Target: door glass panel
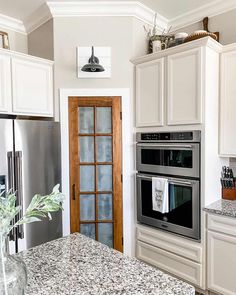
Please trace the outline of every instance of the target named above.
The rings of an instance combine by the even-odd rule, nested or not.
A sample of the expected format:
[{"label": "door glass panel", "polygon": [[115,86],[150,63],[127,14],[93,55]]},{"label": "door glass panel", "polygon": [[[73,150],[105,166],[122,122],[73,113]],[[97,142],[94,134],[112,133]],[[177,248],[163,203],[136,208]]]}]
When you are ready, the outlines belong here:
[{"label": "door glass panel", "polygon": [[94,191],[95,189],[95,171],[94,166],[80,166],[80,191],[83,192],[87,192]]},{"label": "door glass panel", "polygon": [[97,107],[96,110],[96,133],[111,133],[112,131],[112,111],[111,107]]},{"label": "door glass panel", "polygon": [[98,191],[112,191],[112,165],[99,165],[97,166],[98,180]]},{"label": "door glass panel", "polygon": [[113,247],[113,224],[111,223],[99,223],[98,226],[98,241],[110,247]]},{"label": "door glass panel", "polygon": [[82,136],[84,137],[80,137],[79,143],[80,149],[80,162],[94,162],[94,138],[90,136]]},{"label": "door glass panel", "polygon": [[112,220],[113,215],[112,204],[112,194],[99,194],[98,197],[98,219],[101,220]]},{"label": "door glass panel", "polygon": [[89,134],[94,133],[94,108],[92,107],[79,107],[79,133],[84,134]]},{"label": "door glass panel", "polygon": [[93,195],[80,195],[80,220],[82,221],[91,220],[95,220],[95,196]]},{"label": "door glass panel", "polygon": [[80,227],[80,233],[85,235],[85,236],[89,237],[93,239],[95,239],[95,224],[91,223],[92,224],[81,224]]},{"label": "door glass panel", "polygon": [[97,162],[112,162],[112,137],[110,136],[100,136],[96,138],[97,150]]}]

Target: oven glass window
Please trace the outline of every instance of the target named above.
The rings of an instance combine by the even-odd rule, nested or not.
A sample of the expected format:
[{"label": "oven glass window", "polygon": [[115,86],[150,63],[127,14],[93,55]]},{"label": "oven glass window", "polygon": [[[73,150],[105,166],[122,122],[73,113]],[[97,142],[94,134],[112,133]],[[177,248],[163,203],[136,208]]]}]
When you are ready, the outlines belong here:
[{"label": "oven glass window", "polygon": [[141,179],[141,201],[142,215],[148,217],[164,221],[191,229],[193,226],[193,215],[192,208],[193,194],[192,187],[172,184],[169,184],[169,213],[163,214],[153,210],[152,203],[152,181],[143,179]]},{"label": "oven glass window", "polygon": [[141,164],[156,165],[186,168],[192,168],[193,166],[193,151],[191,150],[181,150],[149,149],[142,149],[141,152]]}]

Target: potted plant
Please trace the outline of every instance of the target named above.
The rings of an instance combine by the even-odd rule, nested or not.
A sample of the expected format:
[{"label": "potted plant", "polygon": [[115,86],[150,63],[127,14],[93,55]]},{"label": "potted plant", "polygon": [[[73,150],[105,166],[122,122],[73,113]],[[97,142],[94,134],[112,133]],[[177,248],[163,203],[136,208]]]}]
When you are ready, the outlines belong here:
[{"label": "potted plant", "polygon": [[59,185],[56,185],[53,190],[49,195],[42,196],[37,194],[33,197],[30,204],[21,219],[14,223],[14,219],[22,209],[21,207],[16,205],[16,194],[11,189],[8,193],[2,192],[0,195],[0,294],[9,295],[23,295],[27,282],[27,276],[26,267],[23,261],[17,257],[9,255],[6,251],[6,240],[9,233],[13,228],[23,224],[41,221],[44,218],[52,219],[50,212],[55,212],[62,209],[62,204],[65,196],[59,191]]}]

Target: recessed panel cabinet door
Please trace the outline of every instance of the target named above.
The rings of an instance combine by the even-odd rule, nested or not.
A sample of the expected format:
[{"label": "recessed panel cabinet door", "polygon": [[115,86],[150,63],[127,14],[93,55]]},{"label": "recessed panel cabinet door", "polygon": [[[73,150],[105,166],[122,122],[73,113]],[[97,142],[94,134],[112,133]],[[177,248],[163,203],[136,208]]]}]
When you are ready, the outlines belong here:
[{"label": "recessed panel cabinet door", "polygon": [[168,114],[168,125],[200,124],[202,121],[201,112],[202,114],[202,55],[201,48],[191,50],[179,53],[168,56],[167,61],[168,65],[167,92]]},{"label": "recessed panel cabinet door", "polygon": [[155,126],[163,126],[163,106],[164,84],[164,59],[162,58],[157,60],[137,65],[136,70],[136,127]]},{"label": "recessed panel cabinet door", "polygon": [[227,156],[236,157],[236,138],[235,136],[236,116],[235,112],[236,108],[236,79],[235,81],[236,75],[236,48],[232,51],[223,53],[221,57],[221,87],[220,110],[220,154],[223,156]]},{"label": "recessed panel cabinet door", "polygon": [[208,241],[207,245],[208,249],[208,275],[207,273],[208,281],[208,289],[214,291],[218,292],[225,295],[236,295],[236,281],[235,277],[236,271],[236,254],[235,256],[236,248],[236,238],[231,236],[209,231],[208,232]]},{"label": "recessed panel cabinet door", "polygon": [[19,114],[35,115],[46,116],[53,116],[53,88],[52,65],[45,63],[41,63],[34,61],[25,59],[17,58],[12,58],[12,78],[13,100],[13,112]]},{"label": "recessed panel cabinet door", "polygon": [[0,113],[10,113],[11,111],[11,81],[10,62],[10,57],[6,55],[0,55]]}]

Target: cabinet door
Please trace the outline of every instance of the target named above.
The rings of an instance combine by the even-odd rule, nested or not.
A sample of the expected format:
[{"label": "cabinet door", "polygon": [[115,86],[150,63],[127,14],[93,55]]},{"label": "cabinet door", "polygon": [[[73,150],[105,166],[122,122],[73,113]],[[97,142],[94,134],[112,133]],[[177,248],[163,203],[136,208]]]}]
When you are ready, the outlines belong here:
[{"label": "cabinet door", "polygon": [[164,60],[162,57],[161,59],[141,64],[136,67],[136,127],[155,126],[163,126],[163,106],[164,84]]},{"label": "cabinet door", "polygon": [[221,57],[221,86],[220,109],[220,155],[227,156],[236,157],[236,137],[234,136],[236,123],[236,117],[235,113],[236,107],[236,83],[235,79],[236,75],[236,49],[234,51],[223,53]]},{"label": "cabinet door", "polygon": [[12,73],[13,95],[13,112],[19,114],[27,115],[48,116],[53,116],[53,84],[52,69],[52,65],[44,63],[37,61],[32,61],[28,59],[14,58],[12,60]]},{"label": "cabinet door", "polygon": [[0,113],[7,113],[11,112],[11,102],[12,104],[11,97],[11,86],[10,57],[6,55],[0,55]]},{"label": "cabinet door", "polygon": [[218,292],[225,295],[236,295],[236,282],[235,278],[236,270],[236,238],[227,235],[221,234],[214,232],[208,231],[208,263],[207,274],[208,280],[208,289]]},{"label": "cabinet door", "polygon": [[171,55],[167,58],[168,67],[167,90],[168,116],[168,125],[197,124],[201,123],[202,119],[201,117],[202,107],[202,58],[201,47],[196,49],[190,50],[185,52]]}]

